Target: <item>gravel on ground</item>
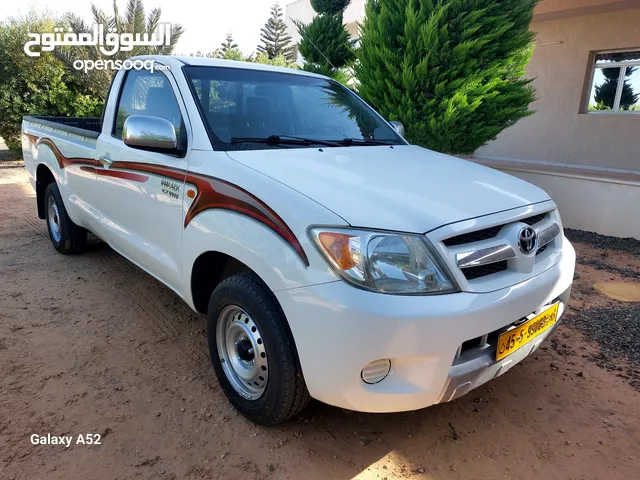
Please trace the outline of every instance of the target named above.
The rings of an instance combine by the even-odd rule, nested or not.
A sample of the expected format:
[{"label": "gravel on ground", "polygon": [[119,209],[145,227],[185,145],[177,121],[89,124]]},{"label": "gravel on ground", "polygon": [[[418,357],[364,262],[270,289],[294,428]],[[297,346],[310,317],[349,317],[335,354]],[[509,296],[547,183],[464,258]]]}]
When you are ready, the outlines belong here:
[{"label": "gravel on ground", "polygon": [[632,238],[624,238],[609,236],[577,229],[564,228],[565,236],[572,242],[577,242],[583,245],[604,250],[608,252],[621,252],[640,257],[640,240]]}]

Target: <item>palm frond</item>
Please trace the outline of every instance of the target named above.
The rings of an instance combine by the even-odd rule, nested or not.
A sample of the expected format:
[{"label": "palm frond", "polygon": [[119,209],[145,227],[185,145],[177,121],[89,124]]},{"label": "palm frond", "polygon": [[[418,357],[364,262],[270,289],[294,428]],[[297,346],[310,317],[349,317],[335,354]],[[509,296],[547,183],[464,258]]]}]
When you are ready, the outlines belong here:
[{"label": "palm frond", "polygon": [[143,33],[145,28],[145,19],[144,6],[142,0],[129,0],[127,4],[125,17],[127,32],[132,33]]},{"label": "palm frond", "polygon": [[176,23],[171,25],[171,45],[162,45],[156,48],[155,54],[164,55],[170,55],[172,54],[179,39],[184,32],[184,27],[180,24]]},{"label": "palm frond", "polygon": [[149,13],[147,17],[146,31],[151,35],[156,29],[161,17],[161,8],[153,8]]},{"label": "palm frond", "polygon": [[64,18],[65,21],[73,31],[75,33],[81,33],[86,32],[90,30],[89,26],[77,15],[72,13],[67,13]]},{"label": "palm frond", "polygon": [[105,12],[96,5],[97,4],[91,3],[91,10],[94,22],[98,24],[102,24],[108,27],[109,25],[109,21],[108,17]]},{"label": "palm frond", "polygon": [[117,0],[113,0],[113,27],[117,29],[116,30],[117,32],[121,32],[123,31],[124,21],[121,15],[117,4]]}]

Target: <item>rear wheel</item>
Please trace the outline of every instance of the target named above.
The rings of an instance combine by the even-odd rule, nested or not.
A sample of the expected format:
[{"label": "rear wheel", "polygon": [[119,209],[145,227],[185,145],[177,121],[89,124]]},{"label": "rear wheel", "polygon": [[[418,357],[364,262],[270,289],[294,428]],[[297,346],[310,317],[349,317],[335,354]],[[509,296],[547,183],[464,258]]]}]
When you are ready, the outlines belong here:
[{"label": "rear wheel", "polygon": [[266,425],[276,424],[294,416],[305,407],[310,398],[304,381],[293,339],[284,314],[266,285],[254,274],[243,273],[223,280],[215,289],[209,302],[207,329],[209,349],[214,369],[223,390],[235,408],[254,422]]},{"label": "rear wheel", "polygon": [[46,221],[50,239],[55,249],[62,254],[79,253],[85,249],[87,237],[87,231],[83,228],[77,225],[70,219],[62,201],[58,187],[56,183],[50,183],[46,188],[44,197]]}]

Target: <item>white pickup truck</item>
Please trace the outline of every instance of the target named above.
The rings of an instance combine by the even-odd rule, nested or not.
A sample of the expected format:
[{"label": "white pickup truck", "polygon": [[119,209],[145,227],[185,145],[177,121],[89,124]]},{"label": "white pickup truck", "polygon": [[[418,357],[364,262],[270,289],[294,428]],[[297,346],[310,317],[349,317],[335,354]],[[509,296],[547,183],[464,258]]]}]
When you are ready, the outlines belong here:
[{"label": "white pickup truck", "polygon": [[387,122],[351,91],[324,76],[286,69],[212,59],[144,56],[170,69],[119,71],[114,78],[102,119],[25,117],[22,128],[25,165],[37,194],[38,216],[46,220],[53,247],[61,253],[81,253],[89,231],[173,290],[195,311],[206,314],[209,349],[214,369],[224,392],[237,409],[257,423],[276,424],[298,413],[311,397],[342,408],[370,412],[406,411],[452,400],[500,375],[531,353],[554,331],[567,305],[574,273],[575,254],[563,231],[556,205],[543,190],[496,170],[407,144],[400,124]]}]

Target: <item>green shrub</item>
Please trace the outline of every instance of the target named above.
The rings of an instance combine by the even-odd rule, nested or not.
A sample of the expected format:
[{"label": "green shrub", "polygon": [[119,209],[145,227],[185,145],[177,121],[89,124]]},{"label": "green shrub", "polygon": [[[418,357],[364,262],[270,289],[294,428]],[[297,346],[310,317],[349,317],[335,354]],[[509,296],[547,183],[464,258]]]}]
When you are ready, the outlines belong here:
[{"label": "green shrub", "polygon": [[366,18],[362,26],[356,73],[359,94],[389,120],[398,120],[404,123],[409,141],[437,151],[450,153],[469,154],[493,139],[504,129],[533,113],[527,106],[536,98],[529,80],[523,79],[526,65],[530,59],[534,34],[528,30],[536,0],[370,0],[366,7]]},{"label": "green shrub", "polygon": [[55,19],[42,15],[31,13],[23,18],[11,18],[0,24],[0,134],[11,151],[19,154],[21,149],[20,138],[22,117],[26,115],[75,116],[99,116],[102,108],[102,102],[98,97],[88,94],[78,83],[75,78],[67,74],[64,66],[51,52],[44,52],[38,57],[27,56],[23,49],[28,39],[28,32],[52,32],[54,27],[60,24]]}]

